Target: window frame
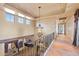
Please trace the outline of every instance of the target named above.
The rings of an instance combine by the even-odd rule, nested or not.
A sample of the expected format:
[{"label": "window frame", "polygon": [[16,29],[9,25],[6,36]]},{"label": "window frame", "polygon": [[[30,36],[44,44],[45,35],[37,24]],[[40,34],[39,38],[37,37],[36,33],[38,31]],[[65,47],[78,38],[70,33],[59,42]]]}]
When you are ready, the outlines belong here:
[{"label": "window frame", "polygon": [[[11,23],[15,23],[15,17],[16,15],[5,11],[5,18],[7,22]],[[14,17],[13,21],[8,21],[6,18],[6,14],[9,14],[14,16]]]},{"label": "window frame", "polygon": [[[26,17],[27,16],[19,12],[15,12],[15,11],[13,11],[12,9],[9,9],[9,10],[13,11],[12,13],[8,11],[7,11],[4,9],[4,12],[5,12],[5,18],[7,22],[9,22],[9,23],[13,23],[13,24],[16,23],[16,24],[19,23],[20,24],[30,25],[33,22],[31,21],[32,20]],[[19,14],[22,14],[23,16],[20,16]],[[7,16],[7,15],[11,15],[11,16]],[[21,21],[19,19],[23,19]],[[13,19],[11,19],[12,17]],[[8,8],[7,8],[8,9]],[[14,13],[13,12],[14,12]],[[13,17],[12,16],[13,16]],[[22,21],[22,22],[21,22]]]},{"label": "window frame", "polygon": [[[31,20],[26,18],[25,19],[25,23],[26,25],[30,25],[31,24]],[[30,23],[26,23],[28,19],[29,22],[30,20]]]},{"label": "window frame", "polygon": [[[17,21],[16,22],[20,24],[25,24],[24,23],[25,17],[22,17],[17,15]],[[19,18],[21,18],[23,21],[23,23],[21,23],[19,22]]]}]

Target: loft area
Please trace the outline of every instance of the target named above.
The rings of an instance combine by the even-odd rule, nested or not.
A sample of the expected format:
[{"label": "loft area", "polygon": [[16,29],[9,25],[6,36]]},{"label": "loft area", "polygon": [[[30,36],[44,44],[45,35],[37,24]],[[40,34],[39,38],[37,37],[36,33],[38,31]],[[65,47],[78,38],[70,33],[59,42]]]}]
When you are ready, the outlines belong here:
[{"label": "loft area", "polygon": [[[71,4],[73,3],[4,3],[0,4],[0,56],[74,56],[72,55],[77,56],[79,55],[78,49],[79,51],[78,45],[79,47],[79,39],[78,35],[79,36],[78,32],[79,28],[79,21],[78,23],[79,17],[79,4],[77,3]],[[38,7],[42,6],[41,7],[41,8]]]}]

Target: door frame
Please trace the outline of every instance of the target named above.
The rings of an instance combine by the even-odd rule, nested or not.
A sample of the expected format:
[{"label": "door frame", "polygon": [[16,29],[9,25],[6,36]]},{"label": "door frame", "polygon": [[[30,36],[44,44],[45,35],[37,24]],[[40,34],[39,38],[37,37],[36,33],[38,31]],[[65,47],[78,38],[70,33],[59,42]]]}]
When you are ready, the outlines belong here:
[{"label": "door frame", "polygon": [[[58,26],[58,34],[67,34],[65,32],[66,32],[65,28],[66,29],[65,23],[59,23]],[[64,25],[64,29],[64,33],[59,33],[59,25]]]}]

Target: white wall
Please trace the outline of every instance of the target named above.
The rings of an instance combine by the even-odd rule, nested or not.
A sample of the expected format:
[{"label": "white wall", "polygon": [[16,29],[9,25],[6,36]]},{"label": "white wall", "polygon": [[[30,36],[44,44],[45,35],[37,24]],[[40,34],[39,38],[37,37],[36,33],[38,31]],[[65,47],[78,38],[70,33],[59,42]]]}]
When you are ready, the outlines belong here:
[{"label": "white wall", "polygon": [[71,44],[72,43],[74,38],[74,16],[71,16],[66,23],[66,34],[70,39]]},{"label": "white wall", "polygon": [[27,25],[23,24],[25,25],[17,23],[13,24],[6,21],[5,16],[5,12],[4,11],[0,9],[0,40],[10,38],[22,36],[26,35],[30,35],[34,34],[34,24],[32,23],[31,25]]},{"label": "white wall", "polygon": [[56,34],[56,22],[57,18],[47,18],[40,20],[40,21],[43,27],[43,33],[45,34],[49,34],[55,32]]}]

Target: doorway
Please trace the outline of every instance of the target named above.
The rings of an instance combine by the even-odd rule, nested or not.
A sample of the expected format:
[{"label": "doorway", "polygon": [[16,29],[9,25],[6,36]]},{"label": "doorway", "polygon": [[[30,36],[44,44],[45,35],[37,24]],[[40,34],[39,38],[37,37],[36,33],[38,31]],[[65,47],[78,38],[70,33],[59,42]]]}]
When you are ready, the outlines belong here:
[{"label": "doorway", "polygon": [[58,34],[64,34],[65,32],[65,27],[64,23],[59,23],[58,26]]}]

